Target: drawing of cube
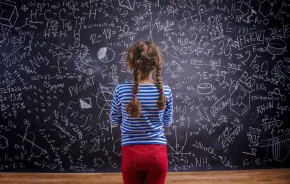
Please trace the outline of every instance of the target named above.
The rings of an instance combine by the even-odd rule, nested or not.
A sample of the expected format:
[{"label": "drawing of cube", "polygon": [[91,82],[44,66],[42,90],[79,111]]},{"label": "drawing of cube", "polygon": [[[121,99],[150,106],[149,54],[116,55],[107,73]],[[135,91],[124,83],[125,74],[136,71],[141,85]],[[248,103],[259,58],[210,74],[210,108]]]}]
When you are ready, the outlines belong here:
[{"label": "drawing of cube", "polygon": [[14,27],[15,24],[19,16],[18,14],[17,7],[15,5],[11,5],[1,2],[0,3],[0,24],[5,26]]},{"label": "drawing of cube", "polygon": [[112,151],[119,156],[121,156],[122,155],[121,146],[120,147],[121,143],[121,138],[117,140],[113,143],[113,150]]},{"label": "drawing of cube", "polygon": [[100,167],[101,167],[105,164],[103,160],[99,158],[97,159],[95,159],[93,160],[95,164],[93,165]]}]

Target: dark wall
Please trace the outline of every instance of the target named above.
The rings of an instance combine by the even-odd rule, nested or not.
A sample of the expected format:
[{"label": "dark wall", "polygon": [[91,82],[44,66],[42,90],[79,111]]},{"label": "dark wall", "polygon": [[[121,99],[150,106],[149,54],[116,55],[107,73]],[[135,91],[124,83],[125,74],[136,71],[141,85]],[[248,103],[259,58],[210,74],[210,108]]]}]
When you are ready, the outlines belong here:
[{"label": "dark wall", "polygon": [[120,172],[121,156],[120,127],[112,128],[108,120],[108,113],[111,105],[112,91],[117,83],[131,80],[131,74],[128,70],[125,58],[128,46],[138,40],[153,40],[161,50],[164,58],[163,73],[164,83],[170,85],[174,96],[174,122],[170,129],[166,130],[170,171],[227,170],[289,167],[290,139],[289,115],[290,111],[290,58],[288,49],[290,33],[290,2],[277,0],[248,0],[244,1],[228,0],[155,0],[151,1],[119,0],[89,0],[85,1],[29,0],[2,1],[0,5],[0,91],[1,114],[0,135],[0,171],[16,172]]}]

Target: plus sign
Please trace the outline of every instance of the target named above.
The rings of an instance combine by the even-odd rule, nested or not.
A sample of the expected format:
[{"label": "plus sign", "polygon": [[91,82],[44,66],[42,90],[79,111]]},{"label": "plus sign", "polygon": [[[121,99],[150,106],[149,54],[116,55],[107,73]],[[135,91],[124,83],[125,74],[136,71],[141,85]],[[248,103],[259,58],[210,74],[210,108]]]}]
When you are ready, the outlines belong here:
[{"label": "plus sign", "polygon": [[28,8],[26,5],[22,6],[21,10],[22,9],[25,13],[28,9]]}]

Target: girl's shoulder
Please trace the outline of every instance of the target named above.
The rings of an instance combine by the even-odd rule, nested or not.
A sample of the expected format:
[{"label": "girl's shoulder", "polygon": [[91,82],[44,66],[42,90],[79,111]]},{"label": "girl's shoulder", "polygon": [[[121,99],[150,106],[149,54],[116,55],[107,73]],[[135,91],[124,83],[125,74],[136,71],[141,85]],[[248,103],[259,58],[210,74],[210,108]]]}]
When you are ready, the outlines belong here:
[{"label": "girl's shoulder", "polygon": [[116,88],[119,87],[126,86],[130,86],[134,85],[130,82],[124,82],[116,84],[115,88],[116,86]]},{"label": "girl's shoulder", "polygon": [[[135,85],[131,82],[121,82],[123,83],[118,83],[115,87],[115,89],[119,90],[122,89],[127,89],[132,87]],[[156,88],[157,90],[157,85],[155,84],[139,84],[139,86],[141,89],[146,88]],[[171,93],[171,87],[170,89],[169,85],[167,85],[163,84],[163,89],[165,93]]]},{"label": "girl's shoulder", "polygon": [[163,85],[163,88],[166,89],[170,90],[172,89],[168,86],[170,85]]}]

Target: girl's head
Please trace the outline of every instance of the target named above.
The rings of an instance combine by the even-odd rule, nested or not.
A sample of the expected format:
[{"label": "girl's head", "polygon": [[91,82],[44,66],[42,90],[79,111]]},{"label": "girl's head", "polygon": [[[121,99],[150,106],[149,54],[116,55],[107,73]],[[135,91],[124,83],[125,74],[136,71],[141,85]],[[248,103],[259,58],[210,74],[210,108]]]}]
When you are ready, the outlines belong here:
[{"label": "girl's head", "polygon": [[141,113],[141,106],[136,96],[138,91],[139,83],[139,78],[144,79],[150,75],[155,69],[156,73],[156,79],[158,88],[160,92],[160,96],[157,102],[157,105],[160,110],[162,110],[165,108],[166,100],[163,90],[161,75],[161,70],[160,72],[162,59],[160,52],[155,44],[151,42],[138,41],[132,45],[129,49],[127,56],[129,67],[133,71],[134,77],[134,86],[132,92],[133,99],[127,106],[127,110],[128,114],[134,117],[139,117]]}]

